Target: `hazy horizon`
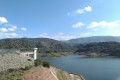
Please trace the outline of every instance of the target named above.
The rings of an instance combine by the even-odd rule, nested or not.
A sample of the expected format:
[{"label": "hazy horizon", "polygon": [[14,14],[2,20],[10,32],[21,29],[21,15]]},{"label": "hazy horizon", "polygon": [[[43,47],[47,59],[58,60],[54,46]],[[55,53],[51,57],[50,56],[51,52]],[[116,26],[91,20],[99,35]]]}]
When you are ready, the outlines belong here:
[{"label": "hazy horizon", "polygon": [[61,40],[48,37],[21,37],[17,38],[19,37],[13,38],[1,38],[0,40],[5,39],[15,39],[28,38],[44,38],[56,40],[61,41],[67,41],[76,39],[83,38],[84,38],[97,37],[119,37],[120,39],[120,36],[89,36],[85,37],[77,37],[79,38],[75,37],[77,38],[73,38],[66,40]]}]

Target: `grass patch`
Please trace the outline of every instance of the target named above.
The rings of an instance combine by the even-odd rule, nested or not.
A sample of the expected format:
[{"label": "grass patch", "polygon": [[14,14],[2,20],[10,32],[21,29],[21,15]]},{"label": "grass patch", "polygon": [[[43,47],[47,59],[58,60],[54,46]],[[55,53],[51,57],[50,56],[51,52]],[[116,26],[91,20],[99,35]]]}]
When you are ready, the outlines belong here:
[{"label": "grass patch", "polygon": [[34,62],[34,66],[38,66],[42,64],[42,61],[38,59],[37,58]]},{"label": "grass patch", "polygon": [[29,66],[24,66],[26,67],[22,70],[28,70],[32,68],[32,66],[30,64]]},{"label": "grass patch", "polygon": [[17,71],[5,71],[0,73],[0,80],[22,80],[22,76],[24,71],[20,70],[15,70]]},{"label": "grass patch", "polygon": [[60,70],[58,71],[57,72],[57,76],[59,80],[67,80],[64,72]]}]

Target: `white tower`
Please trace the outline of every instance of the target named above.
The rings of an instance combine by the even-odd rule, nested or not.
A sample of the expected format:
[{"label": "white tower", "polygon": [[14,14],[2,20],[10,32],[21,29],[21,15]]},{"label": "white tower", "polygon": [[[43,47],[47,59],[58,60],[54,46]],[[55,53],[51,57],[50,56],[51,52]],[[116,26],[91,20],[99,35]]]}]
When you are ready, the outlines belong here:
[{"label": "white tower", "polygon": [[37,58],[37,49],[39,48],[34,48],[34,60],[38,59]]}]

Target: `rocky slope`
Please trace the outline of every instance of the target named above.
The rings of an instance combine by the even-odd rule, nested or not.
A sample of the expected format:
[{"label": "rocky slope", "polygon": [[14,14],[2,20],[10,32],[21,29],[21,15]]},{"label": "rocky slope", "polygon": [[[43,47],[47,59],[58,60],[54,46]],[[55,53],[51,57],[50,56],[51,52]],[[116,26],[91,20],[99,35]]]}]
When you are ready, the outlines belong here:
[{"label": "rocky slope", "polygon": [[32,65],[30,66],[34,65],[34,60],[32,58],[19,54],[0,54],[0,72],[3,71],[10,69],[26,68],[25,67],[30,65]]}]

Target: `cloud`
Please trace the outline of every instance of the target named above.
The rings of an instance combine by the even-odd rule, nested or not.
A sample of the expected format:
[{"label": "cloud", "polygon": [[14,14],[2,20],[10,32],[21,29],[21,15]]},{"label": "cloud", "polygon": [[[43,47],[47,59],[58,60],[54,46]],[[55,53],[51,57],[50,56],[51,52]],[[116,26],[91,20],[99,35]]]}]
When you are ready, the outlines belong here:
[{"label": "cloud", "polygon": [[45,38],[49,38],[57,40],[68,40],[82,37],[87,37],[92,35],[92,33],[88,32],[84,32],[86,33],[79,33],[81,34],[74,36],[76,35],[67,35],[64,33],[58,33],[55,35],[50,35],[47,33],[43,33],[38,36],[38,37]]},{"label": "cloud", "polygon": [[63,33],[58,33],[57,35],[53,36],[53,39],[62,40],[67,40],[71,39],[76,38],[76,36],[66,35]]},{"label": "cloud", "polygon": [[2,27],[4,28],[0,28],[0,33],[3,32],[1,33],[12,31],[14,31],[18,28],[15,26],[11,26],[13,27],[7,28]]},{"label": "cloud", "polygon": [[84,23],[80,22],[79,22],[75,24],[71,27],[74,28],[79,28],[85,25]]},{"label": "cloud", "polygon": [[7,23],[2,26],[5,26],[9,27],[10,28],[5,28],[9,31],[15,31],[17,28],[17,26],[12,24]]},{"label": "cloud", "polygon": [[49,38],[48,34],[46,33],[41,33],[40,36],[41,37]]},{"label": "cloud", "polygon": [[0,28],[0,38],[13,38],[18,36],[17,33],[11,33],[11,31],[15,31],[16,27],[13,27],[9,28]]},{"label": "cloud", "polygon": [[10,31],[15,31],[17,28],[17,26],[12,24],[4,24],[4,26],[8,26],[11,27],[7,29]]},{"label": "cloud", "polygon": [[88,6],[83,9],[87,12],[91,12],[92,11],[92,7],[90,6]]},{"label": "cloud", "polygon": [[72,39],[77,37],[75,36],[66,35],[63,33],[59,33],[55,35],[49,35],[46,33],[42,33],[42,35],[41,33],[39,37],[46,38],[51,38],[57,40],[67,40]]},{"label": "cloud", "polygon": [[83,14],[85,12],[84,9],[79,9],[74,12],[77,14]]},{"label": "cloud", "polygon": [[21,28],[21,30],[26,31],[28,29],[26,28]]},{"label": "cloud", "polygon": [[[16,27],[18,26],[11,24],[10,25],[5,17],[0,17],[0,24],[3,24],[1,25],[5,27],[0,28],[0,38],[13,38],[18,37],[18,34],[16,33],[12,33],[9,31],[14,31],[18,28]],[[4,26],[9,26],[7,28]]]},{"label": "cloud", "polygon": [[14,33],[0,33],[0,38],[14,38],[18,36],[18,34]]},{"label": "cloud", "polygon": [[3,25],[5,26],[9,26],[10,27],[15,26],[15,25],[7,23]]},{"label": "cloud", "polygon": [[92,11],[92,7],[91,6],[87,6],[82,9],[78,9],[73,12],[69,12],[68,11],[67,16],[75,16],[76,14],[81,15],[79,14],[83,14],[87,12],[91,12]]},{"label": "cloud", "polygon": [[17,26],[13,26],[7,29],[10,31],[15,31],[17,28]]},{"label": "cloud", "polygon": [[80,37],[87,37],[91,35],[93,33],[87,32],[86,33],[82,33],[81,32]]},{"label": "cloud", "polygon": [[106,22],[108,21],[101,21],[99,22],[93,22],[90,24],[89,24],[87,28],[101,28],[99,27],[109,28],[119,26],[119,23],[116,21]]},{"label": "cloud", "polygon": [[77,9],[75,12],[74,10],[75,14],[82,14],[87,12],[91,12],[92,11],[92,7],[91,6],[87,6],[82,9]]},{"label": "cloud", "polygon": [[119,32],[120,28],[118,29],[114,29],[110,30],[109,31],[108,33],[112,36],[120,36],[120,30]]},{"label": "cloud", "polygon": [[0,17],[0,24],[3,24],[8,22],[6,18],[4,17]]},{"label": "cloud", "polygon": [[8,31],[7,28],[0,28],[0,32],[7,32]]},{"label": "cloud", "polygon": [[[20,29],[24,30],[24,31],[28,29],[24,28],[18,28],[17,25],[16,25],[9,23],[5,17],[0,17],[0,25],[4,26],[1,28],[0,29],[0,38],[13,38],[20,37],[21,33],[19,32],[17,32],[17,28]],[[19,33],[20,33],[20,35],[16,34]]]},{"label": "cloud", "polygon": [[6,27],[6,26],[10,28],[3,28],[1,31],[7,31],[5,32],[10,31],[15,31],[17,28],[17,26],[12,24],[8,23],[7,19],[4,17],[0,17],[0,23],[5,27]]}]

